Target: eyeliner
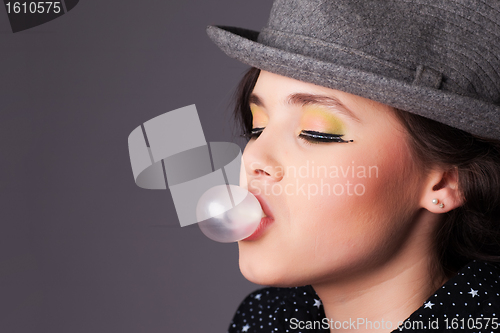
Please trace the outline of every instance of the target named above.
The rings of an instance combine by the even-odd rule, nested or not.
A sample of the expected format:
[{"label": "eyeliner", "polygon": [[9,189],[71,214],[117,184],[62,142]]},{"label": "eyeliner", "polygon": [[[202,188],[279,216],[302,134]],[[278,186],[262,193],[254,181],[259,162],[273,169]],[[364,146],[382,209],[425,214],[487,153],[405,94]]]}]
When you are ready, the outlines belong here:
[{"label": "eyeliner", "polygon": [[353,142],[353,140],[345,140],[341,138],[344,135],[336,134],[332,134],[317,132],[318,131],[303,130],[300,135],[306,137],[314,139],[315,141],[324,142],[333,142],[346,143]]}]

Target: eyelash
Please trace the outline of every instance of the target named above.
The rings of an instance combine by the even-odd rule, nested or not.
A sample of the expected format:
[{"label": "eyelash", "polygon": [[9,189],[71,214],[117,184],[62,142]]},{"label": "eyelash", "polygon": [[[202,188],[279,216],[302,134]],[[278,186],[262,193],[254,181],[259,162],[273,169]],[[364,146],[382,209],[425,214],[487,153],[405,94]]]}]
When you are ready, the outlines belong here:
[{"label": "eyelash", "polygon": [[[336,142],[337,143],[346,143],[353,142],[353,140],[346,140],[342,139],[343,135],[337,134],[322,133],[317,131],[303,130],[299,136],[300,138],[304,139],[307,143],[311,144],[328,143]],[[242,136],[250,140],[250,139],[257,138],[262,132],[265,128],[253,128],[250,133],[244,133]]]}]

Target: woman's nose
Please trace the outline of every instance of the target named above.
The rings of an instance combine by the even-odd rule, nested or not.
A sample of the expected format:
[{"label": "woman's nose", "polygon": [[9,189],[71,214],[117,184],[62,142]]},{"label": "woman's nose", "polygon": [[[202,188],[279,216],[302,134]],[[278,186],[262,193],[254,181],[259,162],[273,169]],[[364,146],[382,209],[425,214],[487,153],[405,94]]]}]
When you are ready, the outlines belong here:
[{"label": "woman's nose", "polygon": [[259,137],[250,141],[245,148],[242,157],[242,172],[246,178],[248,184],[254,181],[269,183],[275,183],[281,181],[284,175],[284,169],[283,164],[281,161],[281,153],[283,149],[282,144],[277,140],[267,133],[265,129]]}]

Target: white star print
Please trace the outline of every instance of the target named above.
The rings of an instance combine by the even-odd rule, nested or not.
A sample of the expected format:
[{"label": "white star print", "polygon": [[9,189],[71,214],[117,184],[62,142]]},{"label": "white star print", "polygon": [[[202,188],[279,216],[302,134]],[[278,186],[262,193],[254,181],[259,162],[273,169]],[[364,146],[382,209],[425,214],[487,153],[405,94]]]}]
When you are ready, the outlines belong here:
[{"label": "white star print", "polygon": [[475,290],[471,288],[471,291],[467,293],[470,294],[471,294],[474,299],[474,296],[479,296],[478,294],[478,290]]},{"label": "white star print", "polygon": [[433,305],[436,305],[434,304],[429,301],[428,302],[424,304],[424,309],[427,308],[433,309],[432,308]]},{"label": "white star print", "polygon": [[[229,332],[247,333],[266,330],[270,333],[280,331],[278,322],[282,322],[286,325],[291,325],[290,318],[300,316],[312,316],[323,310],[323,303],[321,298],[313,293],[311,289],[303,289],[299,287],[288,291],[290,298],[281,290],[276,290],[271,288],[258,290],[246,298],[238,310],[230,326]],[[448,316],[448,314],[444,315],[443,311],[453,309],[449,316],[458,317],[473,311],[482,317],[499,315],[498,303],[494,303],[493,299],[500,300],[500,286],[499,271],[496,267],[491,273],[482,268],[482,273],[475,267],[469,267],[471,273],[467,273],[467,265],[457,278],[455,283],[448,283],[444,286],[430,298],[423,303],[420,303],[421,307],[418,314],[423,320],[437,318],[441,315]],[[480,302],[483,297],[488,297],[488,301]],[[477,301],[475,299],[471,300],[470,298],[480,297]],[[474,273],[477,273],[474,280]]]}]

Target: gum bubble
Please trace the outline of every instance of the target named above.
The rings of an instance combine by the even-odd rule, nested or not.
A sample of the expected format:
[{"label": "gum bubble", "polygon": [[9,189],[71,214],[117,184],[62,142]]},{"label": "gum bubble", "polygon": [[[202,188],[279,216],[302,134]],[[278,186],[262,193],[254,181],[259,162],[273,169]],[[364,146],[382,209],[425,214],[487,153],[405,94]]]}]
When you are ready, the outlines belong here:
[{"label": "gum bubble", "polygon": [[221,185],[210,188],[200,198],[197,205],[196,212],[199,227],[206,236],[214,241],[226,243],[239,241],[250,236],[258,228],[261,219],[264,215],[260,204],[256,197],[245,189],[235,185]]}]

